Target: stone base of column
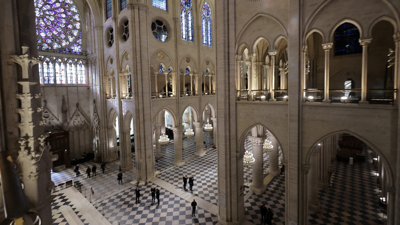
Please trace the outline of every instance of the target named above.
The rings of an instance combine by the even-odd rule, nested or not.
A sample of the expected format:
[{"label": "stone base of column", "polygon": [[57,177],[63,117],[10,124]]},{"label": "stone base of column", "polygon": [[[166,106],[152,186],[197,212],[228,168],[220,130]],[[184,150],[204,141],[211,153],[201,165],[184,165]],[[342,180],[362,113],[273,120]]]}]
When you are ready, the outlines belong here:
[{"label": "stone base of column", "polygon": [[326,103],[331,103],[331,100],[327,99],[325,99],[321,102]]},{"label": "stone base of column", "polygon": [[271,99],[268,100],[270,101],[276,101],[276,99],[275,98],[271,98]]},{"label": "stone base of column", "polygon": [[359,101],[359,104],[369,104],[369,102],[367,101]]},{"label": "stone base of column", "polygon": [[206,151],[203,151],[203,150],[199,152],[195,152],[195,156],[200,157],[204,156],[206,153]]},{"label": "stone base of column", "polygon": [[261,187],[257,188],[252,185],[252,183],[250,183],[249,186],[251,191],[252,191],[258,195],[262,194],[263,193],[264,193],[267,188],[268,187],[264,185]]},{"label": "stone base of column", "polygon": [[178,162],[174,162],[174,165],[180,167],[182,167],[185,163],[185,161],[180,161]]},{"label": "stone base of column", "polygon": [[155,171],[154,173],[154,177],[160,174],[162,172],[158,171]]},{"label": "stone base of column", "polygon": [[147,185],[146,184],[146,182],[142,180],[143,181],[139,181],[138,185],[141,186]]},{"label": "stone base of column", "polygon": [[243,211],[243,215],[240,217],[242,218],[241,221],[237,222],[228,221],[230,222],[224,221],[218,214],[218,221],[217,225],[241,225],[245,223],[246,216],[245,215]]},{"label": "stone base of column", "polygon": [[320,211],[320,202],[318,201],[312,202],[314,201],[310,202],[309,201],[308,208],[310,212],[308,213],[319,213]]},{"label": "stone base of column", "polygon": [[280,174],[280,171],[279,170],[275,171],[270,171],[270,168],[268,168],[266,172],[266,173],[270,174],[274,176],[276,176]]}]

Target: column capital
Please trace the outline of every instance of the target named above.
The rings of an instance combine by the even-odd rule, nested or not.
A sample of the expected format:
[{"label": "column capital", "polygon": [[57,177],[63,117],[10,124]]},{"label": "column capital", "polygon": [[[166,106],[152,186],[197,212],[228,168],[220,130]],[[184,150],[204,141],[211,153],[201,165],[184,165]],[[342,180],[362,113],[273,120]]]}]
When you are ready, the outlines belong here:
[{"label": "column capital", "polygon": [[303,45],[302,50],[303,54],[304,53],[308,50],[308,46],[307,45]]},{"label": "column capital", "polygon": [[263,138],[259,137],[256,137],[250,136],[248,137],[254,147],[254,145],[262,146],[263,144]]},{"label": "column capital", "polygon": [[263,67],[269,69],[270,67],[270,65],[263,65]]},{"label": "column capital", "polygon": [[372,38],[367,38],[369,39],[359,39],[359,42],[361,46],[368,46],[372,40]]},{"label": "column capital", "polygon": [[254,59],[256,54],[254,53],[250,54],[248,54],[248,59],[253,62]]},{"label": "column capital", "polygon": [[334,43],[323,43],[322,46],[325,51],[328,51],[332,48],[333,44]]},{"label": "column capital", "polygon": [[310,165],[304,164],[302,166],[302,172],[305,176],[306,175],[309,173],[310,169]]},{"label": "column capital", "polygon": [[394,41],[395,43],[399,43],[400,41],[400,32],[398,32],[393,35]]},{"label": "column capital", "polygon": [[193,125],[197,128],[202,128],[203,124],[202,122],[193,122]]},{"label": "column capital", "polygon": [[217,120],[217,119],[218,118],[212,117],[211,119],[215,124]]},{"label": "column capital", "polygon": [[275,56],[277,53],[277,51],[270,51],[267,53],[271,56]]},{"label": "column capital", "polygon": [[235,58],[237,61],[242,61],[243,60],[243,56],[239,54],[237,54]]}]

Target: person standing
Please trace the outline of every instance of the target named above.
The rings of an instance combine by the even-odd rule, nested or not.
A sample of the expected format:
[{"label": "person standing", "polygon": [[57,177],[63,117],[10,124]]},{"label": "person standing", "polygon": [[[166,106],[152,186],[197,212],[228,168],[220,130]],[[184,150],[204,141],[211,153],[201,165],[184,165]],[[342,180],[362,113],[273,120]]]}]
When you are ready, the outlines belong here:
[{"label": "person standing", "polygon": [[155,194],[155,188],[151,188],[152,204],[153,203],[155,202],[155,196],[156,192]]},{"label": "person standing", "polygon": [[282,164],[281,169],[280,173],[281,171],[280,175],[283,175],[281,174],[285,172],[285,168],[284,164]]},{"label": "person standing", "polygon": [[105,163],[102,163],[101,168],[104,175],[105,169]]},{"label": "person standing", "polygon": [[87,167],[86,174],[87,172],[87,178],[91,178],[90,177],[91,170],[90,167]]},{"label": "person standing", "polygon": [[266,216],[267,224],[270,225],[272,224],[272,221],[274,213],[272,212],[271,208],[268,208]]},{"label": "person standing", "polygon": [[117,176],[118,184],[122,184],[122,172],[119,172]]},{"label": "person standing", "polygon": [[159,189],[156,189],[156,195],[157,201],[157,205],[159,205],[160,201],[160,193]]},{"label": "person standing", "polygon": [[96,165],[93,165],[92,170],[93,175],[96,176],[97,175],[96,172],[97,168]]},{"label": "person standing", "polygon": [[183,187],[186,192],[187,188],[186,190],[187,179],[187,175],[186,174],[183,178]]},{"label": "person standing", "polygon": [[136,195],[136,204],[140,203],[140,190],[137,186],[135,191]]},{"label": "person standing", "polygon": [[261,213],[261,223],[264,224],[265,224],[266,220],[267,210],[266,206],[263,204],[260,209]]},{"label": "person standing", "polygon": [[195,213],[197,204],[194,198],[192,204],[191,202],[192,210],[192,217],[196,218],[195,217]]},{"label": "person standing", "polygon": [[194,191],[192,190],[193,188],[193,181],[194,181],[193,177],[190,177],[189,180],[190,191]]},{"label": "person standing", "polygon": [[77,164],[74,170],[74,173],[75,171],[77,178],[80,174],[79,167],[79,164]]}]

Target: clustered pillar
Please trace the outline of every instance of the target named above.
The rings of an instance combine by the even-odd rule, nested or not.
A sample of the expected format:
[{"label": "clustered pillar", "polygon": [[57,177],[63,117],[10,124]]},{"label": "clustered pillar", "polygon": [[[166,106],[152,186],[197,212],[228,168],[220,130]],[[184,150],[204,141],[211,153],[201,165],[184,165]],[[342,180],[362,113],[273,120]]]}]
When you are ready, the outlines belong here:
[{"label": "clustered pillar", "polygon": [[174,143],[175,159],[174,164],[178,166],[182,166],[184,165],[184,161],[182,159],[182,128],[178,126],[179,127],[172,128],[174,136]]},{"label": "clustered pillar", "polygon": [[264,185],[263,168],[263,138],[259,137],[256,137],[250,136],[248,137],[252,144],[252,148],[253,156],[255,159],[255,164],[253,167],[253,178],[252,183],[250,187],[251,190],[257,194],[259,194],[263,193],[266,188]]},{"label": "clustered pillar", "polygon": [[200,122],[194,122],[193,124],[195,127],[196,145],[196,150],[195,155],[198,156],[203,156],[204,154],[203,147],[204,149],[203,142],[203,129],[202,125],[204,125]]},{"label": "clustered pillar", "polygon": [[269,153],[269,166],[268,173],[275,176],[280,173],[279,168],[279,145],[277,140],[274,136],[270,135],[269,138],[273,146],[273,151]]}]

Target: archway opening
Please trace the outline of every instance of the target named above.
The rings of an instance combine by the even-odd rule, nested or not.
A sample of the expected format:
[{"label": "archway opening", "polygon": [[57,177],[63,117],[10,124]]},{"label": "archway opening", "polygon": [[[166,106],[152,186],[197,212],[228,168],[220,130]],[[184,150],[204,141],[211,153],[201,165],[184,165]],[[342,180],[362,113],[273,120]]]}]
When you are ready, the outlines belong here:
[{"label": "archway opening", "polygon": [[349,222],[356,221],[363,224],[386,224],[387,211],[391,204],[390,195],[388,191],[391,181],[387,166],[378,153],[372,150],[370,146],[353,135],[346,133],[341,133],[330,136],[318,142],[311,152],[308,156],[309,167],[306,176],[308,217],[309,224],[319,224]]},{"label": "archway opening", "polygon": [[246,218],[249,221],[255,224],[259,224],[262,222],[258,219],[258,215],[254,211],[254,202],[257,202],[257,207],[260,208],[263,204],[268,208],[273,207],[272,210],[274,214],[273,221],[277,223],[285,221],[285,178],[284,167],[282,163],[283,155],[279,142],[275,136],[265,127],[261,125],[255,125],[248,129],[242,137],[240,146],[241,150],[246,150],[243,159],[243,180],[244,184],[243,195],[245,196]]}]

